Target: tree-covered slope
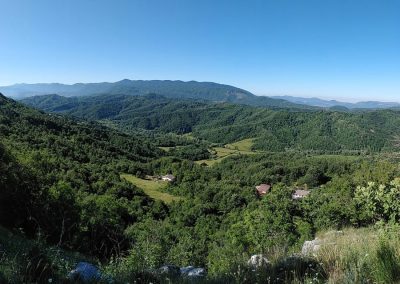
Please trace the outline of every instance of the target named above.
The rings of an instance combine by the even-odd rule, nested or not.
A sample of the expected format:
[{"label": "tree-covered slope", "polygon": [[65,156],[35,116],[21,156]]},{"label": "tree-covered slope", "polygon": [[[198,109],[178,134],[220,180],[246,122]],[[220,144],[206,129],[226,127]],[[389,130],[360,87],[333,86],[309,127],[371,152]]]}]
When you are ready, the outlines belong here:
[{"label": "tree-covered slope", "polygon": [[257,138],[254,145],[255,149],[272,151],[295,150],[341,151],[363,150],[378,151],[393,150],[396,138],[399,134],[400,118],[400,112],[389,110],[384,110],[352,113],[329,111],[302,111],[294,109],[269,109],[220,103],[221,104],[172,99],[152,94],[141,97],[136,97],[121,95],[106,95],[76,98],[69,98],[53,95],[34,97],[23,100],[26,104],[51,112],[62,113],[84,118],[101,121],[115,128],[130,132],[140,129],[153,130],[161,132],[189,133],[216,143],[228,143],[247,138]]},{"label": "tree-covered slope", "polygon": [[216,102],[228,102],[248,105],[268,107],[296,107],[306,109],[312,109],[313,107],[301,105],[297,105],[284,100],[260,96],[256,96],[248,91],[233,86],[209,82],[203,82],[191,81],[187,82],[181,81],[159,80],[152,80],[148,81],[140,80],[129,80],[125,79],[114,83],[95,83],[67,85],[61,84],[20,84],[4,87],[0,87],[0,91],[8,96],[19,99],[37,95],[58,94],[64,96],[85,96],[99,94],[120,94],[140,96],[152,93],[156,93],[171,98],[179,98],[205,100]]},{"label": "tree-covered slope", "polygon": [[113,254],[126,246],[126,239],[123,233],[126,227],[133,224],[148,214],[158,214],[164,210],[138,188],[120,179],[120,172],[148,171],[147,163],[160,156],[161,151],[144,138],[136,138],[101,126],[96,123],[77,122],[68,118],[43,113],[6,98],[0,94],[0,225],[12,228],[20,228],[30,236],[38,235],[48,242],[94,255],[103,256]]}]

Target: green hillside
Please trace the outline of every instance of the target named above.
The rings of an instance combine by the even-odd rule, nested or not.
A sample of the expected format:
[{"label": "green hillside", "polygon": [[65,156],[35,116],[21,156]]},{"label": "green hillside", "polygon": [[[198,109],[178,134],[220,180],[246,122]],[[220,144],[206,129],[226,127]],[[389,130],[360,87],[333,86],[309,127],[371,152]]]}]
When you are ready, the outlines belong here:
[{"label": "green hillside", "polygon": [[22,101],[27,104],[47,111],[72,115],[76,117],[100,121],[106,125],[132,133],[140,129],[150,130],[164,133],[171,132],[182,134],[191,132],[193,136],[216,143],[230,143],[245,139],[254,138],[253,149],[268,151],[300,150],[337,152],[344,151],[388,151],[394,149],[394,140],[399,135],[400,111],[384,110],[352,113],[329,111],[301,111],[294,109],[287,109],[275,110],[227,104],[217,104],[198,102],[187,100],[173,100],[157,95],[149,95],[142,97],[135,97],[120,95],[107,95],[77,98],[66,98],[53,95],[30,98]]},{"label": "green hillside", "polygon": [[[148,171],[146,164],[161,155],[161,151],[149,141],[122,134],[114,130],[107,129],[94,123],[78,122],[62,117],[42,113],[0,96],[0,151],[2,175],[1,184],[0,208],[1,224],[11,228],[22,228],[29,236],[33,236],[39,231],[50,244],[59,242],[66,248],[71,248],[87,253],[99,255],[109,255],[113,249],[115,240],[119,240],[123,245],[123,231],[126,226],[140,219],[143,213],[151,212],[154,202],[145,195],[142,190],[135,187],[120,178],[120,172]],[[92,215],[99,210],[108,209],[98,215],[99,219],[95,220]],[[113,235],[107,238],[105,230],[111,230]]]}]

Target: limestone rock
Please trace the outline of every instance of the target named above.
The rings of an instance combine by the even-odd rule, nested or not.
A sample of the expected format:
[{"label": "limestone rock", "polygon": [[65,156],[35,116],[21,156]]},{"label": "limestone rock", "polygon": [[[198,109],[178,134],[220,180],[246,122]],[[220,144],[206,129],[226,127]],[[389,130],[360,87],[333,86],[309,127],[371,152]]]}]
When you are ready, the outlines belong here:
[{"label": "limestone rock", "polygon": [[188,267],[184,267],[180,268],[180,270],[181,276],[186,277],[202,277],[206,276],[206,270],[203,268],[196,267],[192,266],[186,266]]},{"label": "limestone rock", "polygon": [[258,254],[256,255],[252,255],[250,259],[248,260],[247,264],[252,267],[254,268],[258,268],[263,267],[270,265],[270,261],[264,256],[262,254]]},{"label": "limestone rock", "polygon": [[317,238],[311,241],[305,241],[302,247],[302,254],[305,255],[313,255],[320,249],[321,245],[321,241]]},{"label": "limestone rock", "polygon": [[181,274],[180,269],[178,266],[172,265],[164,265],[158,269],[158,273],[161,274],[167,275],[173,277],[179,276]]}]

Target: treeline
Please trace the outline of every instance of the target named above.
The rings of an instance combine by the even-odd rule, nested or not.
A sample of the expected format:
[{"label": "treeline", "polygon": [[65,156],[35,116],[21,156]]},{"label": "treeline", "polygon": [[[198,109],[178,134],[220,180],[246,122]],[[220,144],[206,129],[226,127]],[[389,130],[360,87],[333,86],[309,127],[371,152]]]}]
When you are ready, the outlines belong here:
[{"label": "treeline", "polygon": [[108,95],[74,98],[65,98],[54,95],[29,98],[23,102],[48,111],[71,115],[81,118],[96,120],[115,128],[131,133],[135,133],[141,129],[149,130],[163,133],[173,133],[182,134],[190,132],[196,137],[217,143],[228,143],[247,138],[255,138],[254,149],[267,151],[306,150],[335,153],[354,151],[370,152],[389,151],[394,150],[399,131],[400,119],[400,112],[391,110],[371,111],[352,113],[329,111],[300,111],[293,109],[274,110],[237,105],[208,103],[188,100],[170,99],[153,94],[142,97],[115,95]]}]

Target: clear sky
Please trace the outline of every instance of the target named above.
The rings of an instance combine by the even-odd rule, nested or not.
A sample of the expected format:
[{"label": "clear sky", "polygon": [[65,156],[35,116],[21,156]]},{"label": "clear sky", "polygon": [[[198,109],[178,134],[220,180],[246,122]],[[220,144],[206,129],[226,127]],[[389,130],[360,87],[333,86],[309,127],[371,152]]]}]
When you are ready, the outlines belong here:
[{"label": "clear sky", "polygon": [[260,95],[290,95],[340,99],[350,101],[368,99],[400,101],[400,1],[374,0],[264,0],[260,1],[242,0],[84,0],[0,0],[0,86],[16,83],[59,82],[63,83],[117,81],[124,78],[135,79],[170,79],[208,81],[229,84],[246,89]]}]

